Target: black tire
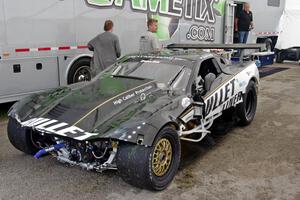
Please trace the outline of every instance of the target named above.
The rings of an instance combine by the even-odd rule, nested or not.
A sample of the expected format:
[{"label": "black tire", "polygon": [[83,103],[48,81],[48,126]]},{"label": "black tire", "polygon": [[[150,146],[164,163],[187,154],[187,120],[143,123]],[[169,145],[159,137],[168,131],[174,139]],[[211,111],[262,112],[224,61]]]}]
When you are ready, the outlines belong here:
[{"label": "black tire", "polygon": [[276,63],[283,63],[283,59],[281,57],[281,53],[279,52],[277,52],[275,56],[276,56],[276,61],[275,59]]},{"label": "black tire", "polygon": [[39,149],[38,148],[34,146],[32,139],[32,135],[30,131],[23,127],[13,118],[9,118],[7,129],[8,138],[12,145],[19,150],[25,153],[30,155],[34,155]]},{"label": "black tire", "polygon": [[237,109],[236,111],[238,116],[240,120],[240,125],[245,126],[250,124],[253,120],[256,112],[257,104],[257,91],[256,84],[252,81],[250,81],[246,89],[245,95],[244,93],[243,96],[243,102],[237,105]]},{"label": "black tire", "polygon": [[266,46],[266,50],[271,52],[272,50],[272,43],[273,43],[271,39],[269,38],[267,38],[264,42]]},{"label": "black tire", "polygon": [[[120,144],[116,158],[116,161],[119,175],[121,176],[124,181],[128,183],[137,187],[153,190],[159,191],[165,189],[173,179],[178,169],[180,161],[181,151],[181,146],[179,137],[175,130],[169,127],[164,127],[158,134],[152,146],[151,147],[147,147],[130,143],[120,143]],[[172,146],[171,150],[172,152],[170,161],[165,173],[159,176],[156,175],[152,166],[154,161],[153,158],[158,153],[154,154],[154,150],[157,145],[166,140],[168,140]],[[160,157],[163,161],[160,162],[165,162],[167,158],[160,154],[159,158]]]},{"label": "black tire", "polygon": [[75,62],[74,63],[71,68],[68,74],[68,84],[71,84],[84,81],[90,81],[92,77],[91,72],[90,65],[91,59],[89,58],[82,58]]}]

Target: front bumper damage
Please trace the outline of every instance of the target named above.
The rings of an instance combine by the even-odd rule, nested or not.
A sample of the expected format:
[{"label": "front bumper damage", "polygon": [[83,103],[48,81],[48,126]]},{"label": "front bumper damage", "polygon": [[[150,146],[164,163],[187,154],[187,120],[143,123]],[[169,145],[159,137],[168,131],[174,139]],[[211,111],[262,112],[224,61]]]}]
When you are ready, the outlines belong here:
[{"label": "front bumper damage", "polygon": [[[59,162],[69,164],[72,166],[78,166],[84,169],[89,170],[94,170],[98,172],[102,172],[102,171],[110,169],[111,170],[116,170],[117,168],[115,162],[115,157],[117,153],[117,149],[118,143],[113,141],[112,144],[112,149],[108,152],[107,148],[102,155],[98,157],[94,153],[95,159],[93,162],[84,162],[81,160],[77,160],[71,159],[72,157],[72,152],[70,152],[64,142],[61,142],[51,146],[44,148],[43,148],[37,152],[34,156],[36,159],[40,159],[43,155],[50,154],[55,157]],[[100,159],[104,158],[104,156],[108,153],[110,154],[105,162],[101,162]],[[80,155],[81,158],[84,155]]]}]

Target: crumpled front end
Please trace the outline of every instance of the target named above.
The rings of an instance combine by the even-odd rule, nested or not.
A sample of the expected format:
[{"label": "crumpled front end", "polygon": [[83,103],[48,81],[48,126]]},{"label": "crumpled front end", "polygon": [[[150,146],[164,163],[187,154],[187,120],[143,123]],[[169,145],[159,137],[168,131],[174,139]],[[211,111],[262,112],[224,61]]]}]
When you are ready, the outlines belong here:
[{"label": "crumpled front end", "polygon": [[94,140],[87,140],[92,135],[96,135],[96,133],[89,133],[75,126],[68,126],[67,123],[61,122],[57,122],[57,120],[42,118],[34,118],[20,123],[13,118],[9,119],[14,122],[13,126],[18,127],[18,130],[24,130],[30,139],[29,142],[39,151],[36,151],[34,157],[38,159],[45,155],[50,154],[55,157],[61,162],[79,166],[85,169],[90,170],[102,171],[108,169],[116,169],[116,164],[114,163],[114,159],[117,152],[118,145],[118,141],[111,138],[105,138]]}]

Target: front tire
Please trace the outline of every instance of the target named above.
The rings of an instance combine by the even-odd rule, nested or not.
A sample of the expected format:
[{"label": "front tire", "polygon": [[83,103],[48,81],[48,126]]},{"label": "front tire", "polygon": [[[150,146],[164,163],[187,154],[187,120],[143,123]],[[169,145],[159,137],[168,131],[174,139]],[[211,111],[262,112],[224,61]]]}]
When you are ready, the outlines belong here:
[{"label": "front tire", "polygon": [[244,93],[243,96],[243,102],[237,105],[237,116],[239,117],[240,121],[240,125],[245,126],[250,124],[253,120],[256,112],[257,104],[257,89],[256,84],[252,81],[250,81],[246,89],[245,95]]},{"label": "front tire", "polygon": [[129,143],[122,143],[120,144],[116,159],[117,164],[118,172],[124,181],[128,183],[137,187],[160,191],[166,188],[170,183],[173,179],[176,173],[180,163],[181,147],[180,141],[178,135],[175,130],[169,127],[164,127],[158,134],[152,146],[151,147],[147,147]]},{"label": "front tire", "polygon": [[30,155],[34,155],[38,150],[38,149],[33,143],[32,135],[30,131],[20,125],[20,123],[18,123],[16,119],[12,118],[9,118],[7,129],[8,138],[12,145],[19,150],[25,153]]}]

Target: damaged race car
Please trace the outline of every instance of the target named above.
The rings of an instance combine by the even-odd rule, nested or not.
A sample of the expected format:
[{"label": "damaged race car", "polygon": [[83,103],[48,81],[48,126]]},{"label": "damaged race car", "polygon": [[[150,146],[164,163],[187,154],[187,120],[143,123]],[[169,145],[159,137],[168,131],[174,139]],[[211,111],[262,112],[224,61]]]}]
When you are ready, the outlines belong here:
[{"label": "damaged race car", "polygon": [[123,180],[135,186],[153,190],[164,190],[173,179],[179,166],[181,155],[181,140],[192,142],[199,142],[209,133],[214,121],[229,109],[233,109],[242,125],[249,125],[255,116],[257,101],[257,89],[259,81],[259,74],[255,62],[240,63],[233,65],[219,55],[202,51],[174,51],[168,50],[160,53],[147,55],[133,54],[124,57],[88,82],[83,82],[60,88],[28,97],[14,104],[9,111],[8,137],[13,146],[24,153],[33,155],[38,158],[49,154],[57,158],[60,162],[79,166],[85,169],[101,172],[108,169],[116,169]]}]

